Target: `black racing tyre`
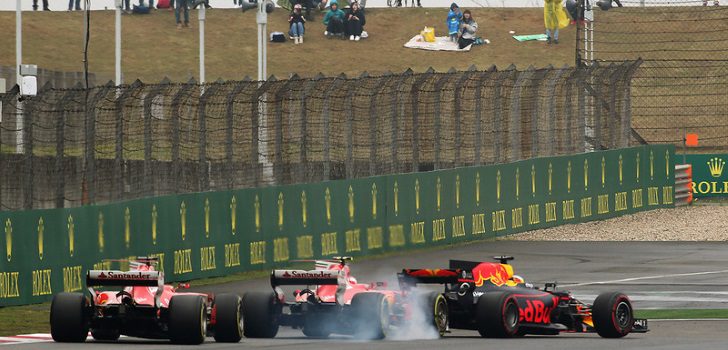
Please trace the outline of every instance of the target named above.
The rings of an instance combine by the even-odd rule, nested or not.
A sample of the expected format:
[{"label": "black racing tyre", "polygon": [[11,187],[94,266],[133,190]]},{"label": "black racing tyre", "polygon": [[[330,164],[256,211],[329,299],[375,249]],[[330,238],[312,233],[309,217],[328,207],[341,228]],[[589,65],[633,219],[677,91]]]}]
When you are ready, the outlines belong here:
[{"label": "black racing tyre", "polygon": [[215,297],[215,310],[216,320],[214,332],[214,339],[218,342],[225,342],[236,343],[240,341],[243,335],[242,316],[242,300],[237,294],[220,294]]},{"label": "black racing tyre", "polygon": [[441,293],[433,291],[432,292],[428,292],[417,295],[418,299],[419,299],[416,305],[423,308],[425,319],[425,324],[437,333],[439,337],[442,337],[447,331],[449,319],[449,311],[446,299]]},{"label": "black racing tyre", "polygon": [[204,342],[207,331],[207,313],[205,301],[203,297],[199,295],[174,295],[169,302],[169,322],[168,327],[170,339],[173,343],[178,344],[196,345]]},{"label": "black racing tyre", "polygon": [[478,331],[482,337],[495,338],[508,338],[518,336],[519,332],[519,322],[520,312],[515,298],[512,292],[490,292],[479,297],[476,306],[476,319]]},{"label": "black racing tyre", "polygon": [[52,300],[50,315],[51,334],[54,341],[59,342],[84,342],[88,335],[89,327],[87,314],[88,308],[88,300],[80,293],[59,293],[54,296]]},{"label": "black racing tyre", "polygon": [[351,304],[354,327],[354,336],[359,339],[369,340],[382,339],[386,337],[390,329],[390,308],[388,300],[383,294],[375,292],[366,292],[356,294],[352,299]]},{"label": "black racing tyre", "polygon": [[94,339],[100,341],[115,341],[119,339],[120,335],[119,330],[115,329],[91,329],[91,334]]},{"label": "black racing tyre", "polygon": [[625,294],[618,292],[607,292],[599,295],[595,300],[592,306],[592,318],[595,329],[600,336],[606,338],[620,338],[625,336],[631,332],[634,324],[633,308],[629,299]]},{"label": "black racing tyre", "polygon": [[277,321],[277,317],[280,312],[280,306],[276,304],[276,299],[274,293],[256,292],[249,292],[244,295],[242,300],[243,306],[243,332],[246,338],[272,338],[276,336],[279,328]]},{"label": "black racing tyre", "polygon": [[328,325],[328,319],[314,312],[310,312],[305,315],[304,324],[302,331],[305,336],[313,338],[328,338],[331,333],[330,328]]}]

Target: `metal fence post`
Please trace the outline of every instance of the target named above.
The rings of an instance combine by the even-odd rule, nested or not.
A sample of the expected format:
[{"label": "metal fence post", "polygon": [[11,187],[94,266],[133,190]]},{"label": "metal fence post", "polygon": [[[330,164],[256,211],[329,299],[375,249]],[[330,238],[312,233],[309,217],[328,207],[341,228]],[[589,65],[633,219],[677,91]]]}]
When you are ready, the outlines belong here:
[{"label": "metal fence post", "polygon": [[96,119],[97,111],[96,107],[109,92],[113,90],[115,85],[111,80],[106,85],[99,88],[89,104],[90,108],[86,107],[86,140],[85,155],[86,159],[85,176],[85,180],[88,202],[87,204],[96,204]]},{"label": "metal fence post", "polygon": [[[123,187],[123,180],[122,169],[124,140],[123,129],[123,110],[125,101],[133,89],[130,85],[129,87],[118,87],[115,105],[115,137],[116,135],[115,146],[114,171],[113,170],[111,193],[110,197],[112,201],[116,201],[122,199]],[[139,81],[137,80],[134,85]]]},{"label": "metal fence post", "polygon": [[521,97],[523,89],[523,85],[525,81],[531,78],[535,71],[533,66],[529,66],[527,70],[519,73],[511,94],[511,103],[508,134],[509,133],[509,151],[508,161],[513,161],[521,159],[522,152],[521,147],[522,128],[521,127]]},{"label": "metal fence post", "polygon": [[323,139],[324,144],[323,151],[324,155],[323,160],[323,180],[329,180],[331,171],[330,146],[331,141],[330,138],[331,120],[330,113],[331,93],[346,79],[346,75],[342,73],[334,79],[330,86],[326,90],[324,98],[324,104],[322,112],[323,120],[323,129],[324,134]]},{"label": "metal fence post", "polygon": [[226,161],[224,166],[226,170],[225,172],[227,177],[227,189],[229,190],[234,188],[235,180],[234,169],[233,146],[234,112],[234,105],[235,97],[244,89],[251,84],[250,79],[245,79],[245,80],[238,82],[232,90],[227,96],[226,101],[226,114],[225,119],[226,123],[225,146],[225,157]]},{"label": "metal fence post", "polygon": [[302,93],[301,100],[300,128],[301,132],[301,136],[299,153],[300,155],[299,170],[299,174],[302,174],[299,181],[302,182],[311,182],[312,178],[310,175],[310,165],[308,162],[308,152],[307,154],[308,142],[308,105],[307,101],[310,93],[314,86],[318,85],[320,79],[324,78],[322,74],[318,74],[307,82]]},{"label": "metal fence post", "polygon": [[496,70],[495,66],[491,66],[487,71],[479,73],[478,77],[476,80],[475,103],[475,116],[476,122],[475,145],[475,165],[482,165],[482,153],[483,131],[482,109],[483,107],[482,88],[486,80],[491,77],[491,73]]},{"label": "metal fence post", "polygon": [[412,168],[411,172],[419,172],[419,97],[420,85],[433,74],[435,73],[434,69],[430,67],[422,74],[420,74],[413,84],[410,91],[411,96],[412,120],[412,142],[413,146],[412,155]]},{"label": "metal fence post", "polygon": [[473,66],[469,67],[468,71],[460,73],[460,77],[456,82],[454,88],[454,97],[453,104],[455,124],[454,157],[454,167],[459,167],[461,163],[461,148],[462,144],[461,125],[461,100],[460,96],[462,93],[462,87],[465,81],[469,79],[474,73],[477,67]]},{"label": "metal fence post", "polygon": [[506,78],[516,78],[518,75],[515,65],[511,64],[505,71],[500,74],[495,82],[494,104],[494,112],[493,127],[495,138],[494,143],[494,163],[498,163],[505,160],[507,158],[507,154],[501,151],[505,148],[504,131],[504,127],[505,121],[503,115],[504,106],[503,91],[503,83]]},{"label": "metal fence post", "polygon": [[[434,87],[435,98],[434,99],[434,144],[434,162],[433,166],[435,170],[441,169],[441,159],[442,137],[442,125],[441,114],[442,96],[441,92],[444,84],[447,83],[451,75],[455,71],[451,67],[451,70],[437,78]],[[420,171],[417,168],[412,171]]]},{"label": "metal fence post", "polygon": [[209,84],[204,84],[200,86],[204,92],[200,98],[198,106],[199,143],[199,150],[198,171],[199,175],[198,184],[199,191],[210,191],[210,168],[207,158],[207,130],[206,111],[209,98],[214,95],[221,86],[219,83],[211,83]]},{"label": "metal fence post", "polygon": [[376,156],[378,151],[377,132],[377,122],[376,105],[378,94],[382,92],[391,78],[391,76],[387,75],[376,80],[375,86],[377,86],[376,91],[372,93],[369,99],[369,132],[370,138],[369,161],[369,176],[375,176],[377,167],[376,160]]},{"label": "metal fence post", "polygon": [[143,172],[145,181],[144,185],[148,187],[145,191],[147,195],[152,195],[156,194],[155,189],[154,172],[152,162],[152,121],[153,117],[152,112],[152,105],[155,98],[159,96],[164,86],[171,82],[165,77],[161,82],[152,88],[151,92],[146,95],[143,103],[144,105],[144,168]]},{"label": "metal fence post", "polygon": [[192,77],[187,83],[182,85],[178,92],[174,96],[172,100],[171,111],[172,137],[171,152],[171,165],[173,177],[173,193],[180,193],[180,180],[181,176],[180,153],[180,112],[179,110],[181,102],[187,92],[196,85],[196,81]]},{"label": "metal fence post", "polygon": [[[556,70],[554,74],[549,79],[546,90],[547,96],[546,104],[547,116],[545,120],[545,126],[543,129],[544,133],[543,137],[538,138],[545,141],[545,154],[537,153],[531,156],[538,156],[542,155],[549,156],[554,156],[554,143],[558,141],[554,137],[554,125],[556,121],[556,115],[554,102],[556,87],[557,83],[560,81],[563,74],[569,67],[563,67]],[[536,133],[542,128],[537,124],[534,131]]]},{"label": "metal fence post", "polygon": [[284,122],[283,114],[283,105],[285,98],[285,96],[291,93],[289,86],[292,82],[296,83],[300,83],[300,78],[295,74],[284,82],[283,85],[278,88],[275,94],[275,109],[276,113],[275,120],[275,146],[274,177],[277,184],[284,184],[283,173],[284,168],[283,155],[283,120]]},{"label": "metal fence post", "polygon": [[[565,87],[561,91],[568,91],[565,96],[564,107],[565,110],[564,115],[566,116],[564,137],[565,151],[567,153],[579,153],[578,149],[575,144],[574,140],[575,124],[576,119],[581,117],[575,111],[572,91],[577,91],[577,97],[578,95],[578,77],[581,70],[578,68],[572,68],[570,73],[564,83]],[[566,65],[564,69],[569,69]]]},{"label": "metal fence post", "polygon": [[631,97],[631,87],[633,78],[643,61],[641,59],[633,62],[625,74],[623,85],[623,100],[622,104],[623,108],[622,113],[622,140],[621,147],[629,147],[631,142],[630,136],[634,136],[642,144],[646,144],[646,141],[632,128]]},{"label": "metal fence post", "polygon": [[[65,147],[65,127],[67,120],[67,112],[73,108],[66,108],[68,103],[76,93],[78,91],[68,90],[62,96],[55,107],[60,113],[56,118],[56,136],[56,148],[55,171],[56,190],[55,207],[58,208],[64,208],[65,206],[66,175],[64,171]],[[80,82],[73,89],[81,89]]]},{"label": "metal fence post", "polygon": [[392,132],[391,136],[392,140],[392,166],[391,173],[398,173],[400,168],[398,153],[399,147],[397,137],[399,133],[399,119],[398,109],[400,106],[401,99],[404,98],[405,91],[400,90],[405,80],[413,75],[412,69],[408,68],[404,73],[400,75],[396,85],[395,86],[395,91],[392,95],[391,112],[390,118],[392,122]]},{"label": "metal fence post", "polygon": [[[23,139],[22,141],[24,153],[24,173],[26,176],[20,178],[23,183],[24,204],[22,208],[28,210],[33,209],[34,186],[34,182],[35,178],[34,173],[33,135],[33,116],[35,113],[35,107],[39,102],[34,100],[32,97],[24,102],[23,125],[22,133]],[[37,97],[35,98],[41,99],[43,95]]]},{"label": "metal fence post", "polygon": [[[545,78],[553,69],[553,65],[549,65],[546,69],[540,69],[535,71],[528,87],[532,89],[533,97],[531,108],[530,130],[526,131],[531,134],[531,142],[530,157],[522,157],[525,158],[537,157],[539,153],[539,121],[542,110],[541,105],[542,96],[541,96],[540,91]],[[548,140],[547,142],[551,142],[553,140]]]}]

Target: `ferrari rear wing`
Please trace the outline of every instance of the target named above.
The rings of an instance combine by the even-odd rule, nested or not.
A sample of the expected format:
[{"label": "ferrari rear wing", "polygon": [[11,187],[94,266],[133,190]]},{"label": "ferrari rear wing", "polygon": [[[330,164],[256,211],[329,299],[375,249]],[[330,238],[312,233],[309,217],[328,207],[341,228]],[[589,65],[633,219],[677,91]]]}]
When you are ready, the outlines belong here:
[{"label": "ferrari rear wing", "polygon": [[408,288],[420,284],[444,284],[457,283],[463,276],[463,270],[459,269],[403,269],[401,273],[398,273],[398,278],[401,288]]},{"label": "ferrari rear wing", "polygon": [[273,270],[271,274],[271,286],[274,288],[283,285],[335,285],[344,284],[344,277],[342,271],[338,270]]},{"label": "ferrari rear wing", "polygon": [[88,287],[97,286],[140,286],[163,287],[164,283],[163,273],[159,271],[129,271],[107,270],[88,270],[86,278],[86,283]]},{"label": "ferrari rear wing", "polygon": [[278,287],[282,285],[337,285],[335,297],[336,304],[343,305],[344,301],[343,297],[346,290],[346,283],[343,271],[339,270],[273,270],[271,273],[271,284],[277,297],[282,298],[282,291]]},{"label": "ferrari rear wing", "polygon": [[157,271],[129,271],[107,270],[88,270],[86,278],[86,284],[91,295],[94,295],[93,286],[110,286],[133,287],[140,286],[157,287],[155,294],[155,305],[158,309],[161,304],[159,300],[164,289],[164,276],[163,272]]}]

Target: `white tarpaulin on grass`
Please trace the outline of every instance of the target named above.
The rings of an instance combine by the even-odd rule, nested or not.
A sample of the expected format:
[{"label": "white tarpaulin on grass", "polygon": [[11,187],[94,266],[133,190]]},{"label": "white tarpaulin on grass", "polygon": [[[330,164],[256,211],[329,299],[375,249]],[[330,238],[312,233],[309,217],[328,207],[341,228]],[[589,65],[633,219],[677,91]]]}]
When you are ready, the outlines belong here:
[{"label": "white tarpaulin on grass", "polygon": [[427,42],[422,39],[421,35],[416,35],[406,43],[404,46],[408,48],[420,49],[434,51],[461,51],[463,52],[470,51],[472,44],[463,49],[459,49],[459,47],[457,43],[451,41],[449,37],[436,37],[434,42]]}]

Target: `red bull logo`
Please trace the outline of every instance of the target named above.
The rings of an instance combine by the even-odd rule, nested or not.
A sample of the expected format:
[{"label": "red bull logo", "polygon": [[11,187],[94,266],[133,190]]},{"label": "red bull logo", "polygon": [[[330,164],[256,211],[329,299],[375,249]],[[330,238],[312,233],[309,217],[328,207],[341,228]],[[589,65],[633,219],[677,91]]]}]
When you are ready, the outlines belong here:
[{"label": "red bull logo", "polygon": [[476,287],[481,287],[487,280],[494,285],[499,287],[507,284],[513,275],[513,270],[509,265],[494,263],[482,263],[473,268],[472,272]]},{"label": "red bull logo", "polygon": [[411,270],[406,270],[406,272],[409,276],[416,277],[459,277],[459,271],[450,269],[413,269]]}]

